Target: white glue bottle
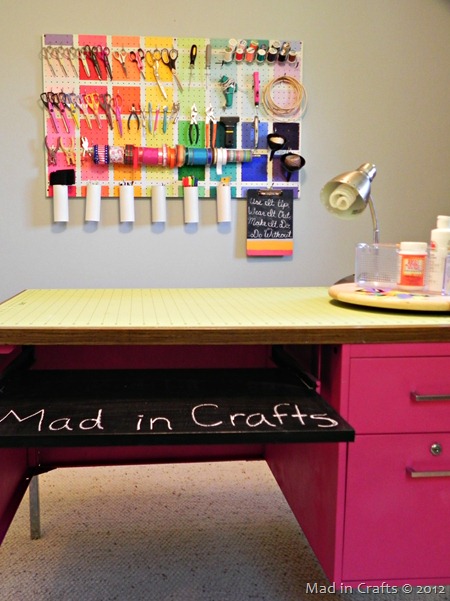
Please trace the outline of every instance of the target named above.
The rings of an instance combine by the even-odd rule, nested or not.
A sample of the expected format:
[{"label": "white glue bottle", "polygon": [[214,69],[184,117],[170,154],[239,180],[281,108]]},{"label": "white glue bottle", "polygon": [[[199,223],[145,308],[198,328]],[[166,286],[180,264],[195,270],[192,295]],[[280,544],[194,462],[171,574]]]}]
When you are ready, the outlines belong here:
[{"label": "white glue bottle", "polygon": [[444,283],[447,256],[450,251],[450,216],[440,215],[437,218],[437,227],[431,231],[430,244],[430,250],[428,280],[428,292],[438,294],[445,294]]}]

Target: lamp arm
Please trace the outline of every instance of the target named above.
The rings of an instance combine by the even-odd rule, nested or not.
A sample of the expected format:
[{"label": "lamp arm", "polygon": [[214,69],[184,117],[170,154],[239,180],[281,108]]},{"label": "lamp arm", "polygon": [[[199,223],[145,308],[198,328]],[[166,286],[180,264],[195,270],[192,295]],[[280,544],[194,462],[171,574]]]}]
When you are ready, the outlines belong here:
[{"label": "lamp arm", "polygon": [[380,232],[379,228],[378,219],[376,213],[375,207],[371,196],[369,196],[368,203],[369,206],[372,219],[373,229],[373,243],[378,245],[379,241],[379,232]]}]

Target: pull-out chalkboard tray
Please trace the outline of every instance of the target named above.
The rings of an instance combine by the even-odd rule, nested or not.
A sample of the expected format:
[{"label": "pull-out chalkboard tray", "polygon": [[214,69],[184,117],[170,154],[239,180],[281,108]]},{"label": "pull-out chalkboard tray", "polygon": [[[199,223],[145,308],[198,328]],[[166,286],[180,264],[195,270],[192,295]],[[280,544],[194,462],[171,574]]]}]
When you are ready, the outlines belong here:
[{"label": "pull-out chalkboard tray", "polygon": [[124,370],[85,370],[19,371],[7,377],[0,385],[0,447],[147,445],[152,444],[190,444],[320,442],[353,441],[354,429],[314,391],[307,388],[298,376],[280,368],[268,369]]}]

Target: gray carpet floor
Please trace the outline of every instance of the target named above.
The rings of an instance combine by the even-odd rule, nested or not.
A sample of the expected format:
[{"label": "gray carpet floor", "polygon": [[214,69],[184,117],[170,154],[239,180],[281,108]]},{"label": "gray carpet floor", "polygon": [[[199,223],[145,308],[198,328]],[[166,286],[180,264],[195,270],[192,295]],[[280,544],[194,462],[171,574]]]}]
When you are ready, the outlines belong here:
[{"label": "gray carpet floor", "polygon": [[141,466],[59,469],[40,476],[42,539],[31,541],[29,534],[28,494],[22,503],[0,551],[0,601],[298,601],[318,599],[325,601],[443,601],[450,598],[450,588],[446,587],[444,594],[419,595],[415,589],[411,594],[314,594],[307,590],[307,583],[329,584],[265,463],[236,462]]}]

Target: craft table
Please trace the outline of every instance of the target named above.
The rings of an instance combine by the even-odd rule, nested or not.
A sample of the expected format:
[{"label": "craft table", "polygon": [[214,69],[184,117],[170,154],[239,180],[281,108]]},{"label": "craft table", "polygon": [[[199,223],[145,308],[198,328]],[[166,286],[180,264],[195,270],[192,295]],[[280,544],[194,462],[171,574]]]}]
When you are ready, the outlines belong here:
[{"label": "craft table", "polygon": [[[326,288],[285,288],[177,289],[97,289],[27,290],[0,304],[0,340],[3,371],[17,383],[0,396],[0,541],[4,536],[32,476],[56,467],[113,464],[265,458],[331,582],[402,583],[450,583],[448,542],[449,530],[438,517],[450,509],[450,434],[448,425],[450,392],[450,313],[420,313],[357,307],[331,299]],[[134,374],[149,386],[148,374],[158,374],[158,413],[149,417],[139,391],[130,392],[127,405],[110,400],[123,384],[120,374]],[[100,399],[123,421],[126,407],[134,409],[133,428],[108,432],[107,411],[78,399],[77,377],[81,382],[91,374]],[[190,416],[196,427],[177,431],[178,424],[164,400],[173,379],[192,392]],[[308,387],[297,397],[296,383],[290,377],[278,379],[279,360],[295,380],[304,375]],[[412,527],[420,510],[422,529]],[[197,399],[198,382],[208,382]],[[226,413],[215,413],[226,399]],[[434,555],[419,549],[436,548]],[[432,486],[429,498],[424,486]],[[316,436],[320,424],[323,438]],[[433,499],[428,508],[425,499]]]}]

